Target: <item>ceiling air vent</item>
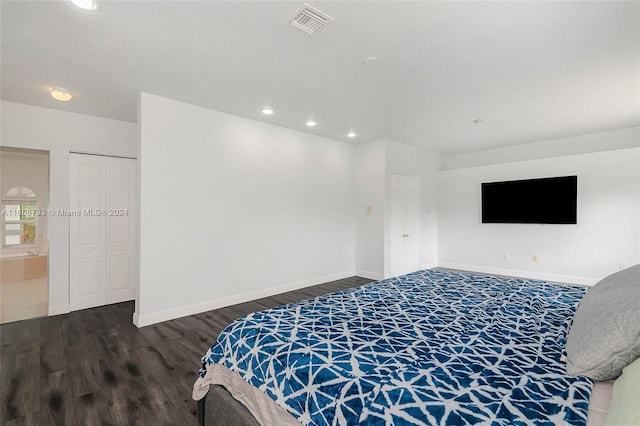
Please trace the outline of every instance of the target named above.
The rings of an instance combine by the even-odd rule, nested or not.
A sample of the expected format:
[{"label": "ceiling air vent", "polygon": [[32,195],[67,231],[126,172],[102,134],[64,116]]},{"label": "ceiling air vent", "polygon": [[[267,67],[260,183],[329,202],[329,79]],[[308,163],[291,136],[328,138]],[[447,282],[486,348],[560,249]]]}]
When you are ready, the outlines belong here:
[{"label": "ceiling air vent", "polygon": [[290,25],[299,31],[307,35],[312,35],[320,29],[330,23],[333,19],[332,17],[305,3],[302,7],[295,12],[287,22]]}]

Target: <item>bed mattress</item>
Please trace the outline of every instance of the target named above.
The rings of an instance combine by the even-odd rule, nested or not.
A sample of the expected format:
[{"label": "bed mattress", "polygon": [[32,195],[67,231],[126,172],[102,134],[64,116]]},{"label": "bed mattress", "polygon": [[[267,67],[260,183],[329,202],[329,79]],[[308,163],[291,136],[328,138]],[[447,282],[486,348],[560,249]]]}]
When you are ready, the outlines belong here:
[{"label": "bed mattress", "polygon": [[[403,424],[446,423],[457,424],[487,422],[499,424],[557,423],[583,425],[587,423],[587,413],[593,382],[587,378],[566,376],[562,351],[573,314],[585,292],[585,288],[544,282],[448,271],[428,270],[301,302],[251,314],[235,321],[226,328],[204,357],[200,376],[194,387],[194,400],[204,397],[210,384],[219,383],[232,390],[227,370],[241,382],[267,396],[282,411],[299,424]],[[269,411],[265,405],[236,395],[256,417]],[[286,424],[280,420],[258,419],[262,424]]]}]

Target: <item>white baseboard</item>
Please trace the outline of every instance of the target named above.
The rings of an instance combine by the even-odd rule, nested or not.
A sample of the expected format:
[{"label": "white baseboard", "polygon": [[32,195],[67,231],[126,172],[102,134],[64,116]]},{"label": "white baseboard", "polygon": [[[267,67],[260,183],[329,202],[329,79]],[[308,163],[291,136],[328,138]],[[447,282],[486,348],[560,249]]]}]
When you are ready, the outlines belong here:
[{"label": "white baseboard", "polygon": [[384,279],[384,274],[367,271],[361,270],[356,270],[354,275],[361,277],[376,280],[380,280]]},{"label": "white baseboard", "polygon": [[319,284],[351,277],[357,274],[354,270],[350,270],[342,272],[289,283],[277,286],[243,293],[202,302],[190,305],[140,315],[137,311],[133,313],[133,322],[138,328],[157,323],[213,310],[270,296]]},{"label": "white baseboard", "polygon": [[435,262],[431,262],[429,263],[421,264],[420,266],[420,270],[431,269],[438,267],[438,264]]},{"label": "white baseboard", "polygon": [[[356,273],[360,276],[367,278],[373,279],[380,280],[387,278],[392,278],[394,277],[390,275],[388,276],[383,275],[385,274],[380,274],[364,271],[358,271],[357,269]],[[420,270],[432,269],[438,267],[438,263],[426,263],[424,264],[420,264],[419,269]],[[369,275],[364,275],[366,274],[371,274]]]},{"label": "white baseboard", "polygon": [[71,312],[70,308],[70,304],[65,304],[61,305],[49,305],[48,310],[48,316],[52,316],[57,315],[66,314]]},{"label": "white baseboard", "polygon": [[592,286],[600,280],[596,278],[592,278],[575,276],[553,274],[520,270],[515,270],[491,267],[475,265],[471,265],[446,262],[439,262],[438,266],[443,268],[456,269],[497,275],[501,275],[540,280],[564,283],[576,284]]}]

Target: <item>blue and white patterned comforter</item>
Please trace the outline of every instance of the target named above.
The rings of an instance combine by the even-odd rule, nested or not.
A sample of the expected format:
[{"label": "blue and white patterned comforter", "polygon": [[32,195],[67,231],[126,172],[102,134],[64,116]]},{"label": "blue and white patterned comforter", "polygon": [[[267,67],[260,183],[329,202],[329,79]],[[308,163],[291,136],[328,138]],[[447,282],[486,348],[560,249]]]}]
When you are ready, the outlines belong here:
[{"label": "blue and white patterned comforter", "polygon": [[278,404],[304,424],[322,425],[487,424],[507,425],[550,424],[585,425],[592,384],[591,379],[568,376],[561,358],[568,329],[578,304],[586,290],[580,287],[447,271],[425,270],[397,278],[374,282],[361,287],[250,314],[231,323],[203,358],[199,377],[204,377],[210,363],[222,364],[268,395]]}]

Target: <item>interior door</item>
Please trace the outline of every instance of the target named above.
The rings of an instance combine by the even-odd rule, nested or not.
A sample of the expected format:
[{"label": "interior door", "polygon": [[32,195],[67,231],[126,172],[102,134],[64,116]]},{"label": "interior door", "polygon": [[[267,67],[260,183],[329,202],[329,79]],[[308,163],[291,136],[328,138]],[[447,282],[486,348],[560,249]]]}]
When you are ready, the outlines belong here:
[{"label": "interior door", "polygon": [[71,154],[70,199],[70,207],[73,214],[70,218],[70,303],[71,311],[134,299],[137,273],[136,238],[136,160],[83,154]]},{"label": "interior door", "polygon": [[135,299],[135,285],[137,261],[136,256],[136,225],[134,212],[135,204],[136,172],[135,160],[118,158],[107,158],[108,193],[107,240],[107,303],[115,303]]},{"label": "interior door", "polygon": [[419,233],[420,191],[419,179],[417,177],[394,174],[391,177],[390,248],[389,271],[391,276],[398,276],[419,270],[419,257],[420,237]]},{"label": "interior door", "polygon": [[70,221],[70,305],[71,311],[105,304],[107,295],[107,266],[106,262],[107,244],[106,240],[107,216],[101,213],[107,208],[107,173],[106,164],[103,157],[75,154],[71,154],[70,165],[70,208],[71,212]]}]

